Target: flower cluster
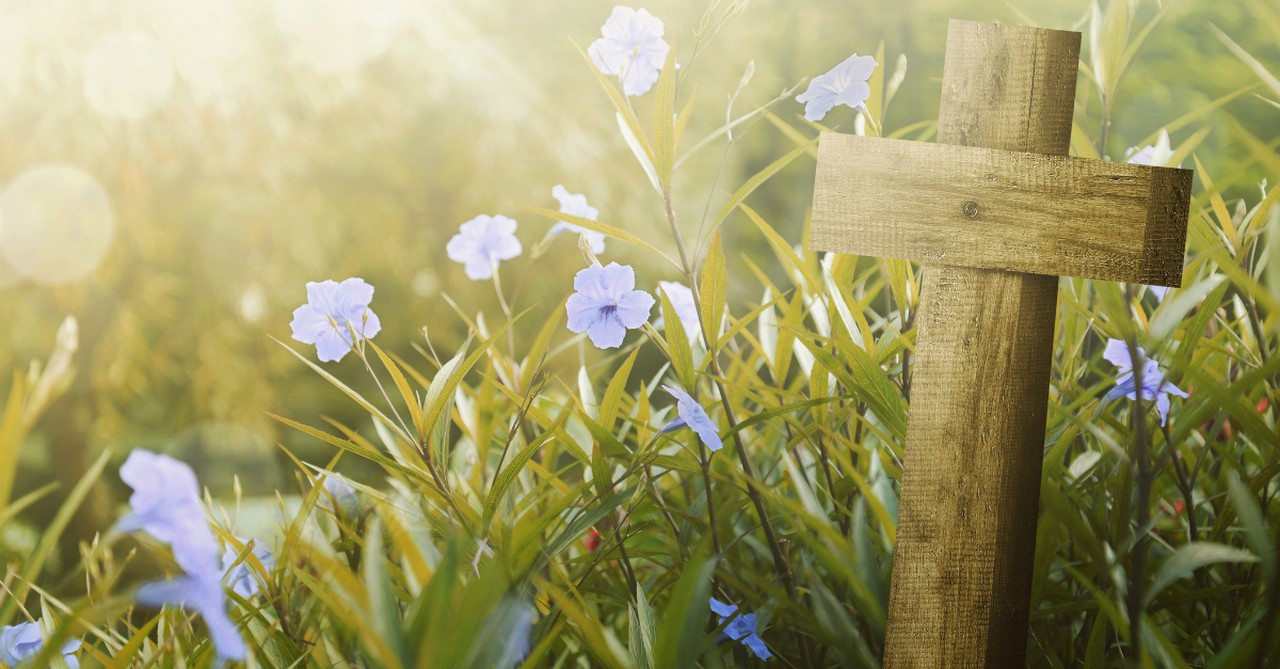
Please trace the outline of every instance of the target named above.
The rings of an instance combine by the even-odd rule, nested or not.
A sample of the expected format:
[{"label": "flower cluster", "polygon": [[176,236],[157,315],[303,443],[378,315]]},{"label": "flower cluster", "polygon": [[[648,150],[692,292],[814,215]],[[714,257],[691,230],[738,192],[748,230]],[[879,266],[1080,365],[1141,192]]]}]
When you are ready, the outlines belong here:
[{"label": "flower cluster", "polygon": [[204,619],[218,656],[222,660],[242,660],[246,652],[244,641],[226,613],[226,598],[222,583],[224,569],[219,557],[221,551],[204,514],[195,474],[188,465],[168,456],[135,449],[120,469],[120,478],[134,490],[129,500],[133,512],[118,522],[118,529],[125,532],[143,531],[169,546],[176,562],[185,571],[181,577],[144,584],[136,593],[136,600],[143,605],[158,607],[173,605],[198,611]]},{"label": "flower cluster", "polygon": [[[1187,394],[1172,383],[1166,380],[1155,361],[1148,358],[1142,348],[1138,346],[1137,351],[1139,359],[1143,363],[1141,376],[1142,390],[1141,396],[1143,400],[1154,400],[1159,414],[1162,425],[1166,424],[1172,395],[1185,398]],[[1138,400],[1138,389],[1134,378],[1133,363],[1127,343],[1118,339],[1108,339],[1103,357],[1118,368],[1117,385],[1104,398],[1105,403],[1121,397],[1128,397],[1134,400]]]},{"label": "flower cluster", "polygon": [[720,624],[724,624],[727,619],[728,624],[718,637],[718,641],[722,643],[731,640],[740,642],[761,660],[768,660],[772,655],[763,640],[756,632],[757,621],[754,613],[749,613],[737,615],[738,607],[718,600],[713,597],[710,601],[710,609],[717,617]]},{"label": "flower cluster", "polygon": [[[15,667],[40,653],[44,645],[44,641],[39,620],[0,628],[0,662]],[[75,653],[81,647],[81,641],[73,639],[65,642],[60,651],[66,664],[73,669],[77,669],[80,665]]]}]

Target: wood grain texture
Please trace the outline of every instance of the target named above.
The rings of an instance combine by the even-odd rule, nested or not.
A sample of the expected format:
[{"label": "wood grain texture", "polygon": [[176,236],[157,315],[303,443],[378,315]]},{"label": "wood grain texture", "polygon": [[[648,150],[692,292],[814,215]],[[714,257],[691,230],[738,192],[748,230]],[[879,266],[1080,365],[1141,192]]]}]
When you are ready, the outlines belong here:
[{"label": "wood grain texture", "polygon": [[1178,287],[1181,281],[1188,210],[1170,204],[1189,201],[1192,172],[1187,170],[984,148],[824,133],[820,140],[810,239],[812,249],[1050,275],[1063,275]]},{"label": "wood grain texture", "polygon": [[[893,568],[884,667],[948,667],[1013,668],[1024,664],[1058,278],[937,264],[925,268],[900,505],[897,544]],[[1065,156],[1068,150],[1080,38],[1078,33],[951,21],[947,43],[938,142]]]}]

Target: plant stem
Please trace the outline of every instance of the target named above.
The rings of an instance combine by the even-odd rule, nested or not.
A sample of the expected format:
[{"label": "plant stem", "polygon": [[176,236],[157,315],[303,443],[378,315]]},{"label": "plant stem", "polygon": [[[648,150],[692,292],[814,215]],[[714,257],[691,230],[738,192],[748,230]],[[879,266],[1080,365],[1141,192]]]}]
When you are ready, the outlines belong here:
[{"label": "plant stem", "polygon": [[[1129,573],[1127,608],[1130,626],[1130,641],[1134,662],[1141,667],[1142,661],[1142,647],[1141,634],[1145,588],[1144,575],[1150,513],[1149,507],[1152,478],[1148,438],[1143,407],[1143,373],[1144,362],[1132,328],[1125,336],[1132,366],[1132,378],[1135,388],[1131,421],[1134,440],[1134,463],[1137,467],[1138,506],[1137,513],[1137,531],[1134,541],[1132,561]],[[1125,284],[1126,308],[1135,301],[1135,292],[1132,284]]]}]

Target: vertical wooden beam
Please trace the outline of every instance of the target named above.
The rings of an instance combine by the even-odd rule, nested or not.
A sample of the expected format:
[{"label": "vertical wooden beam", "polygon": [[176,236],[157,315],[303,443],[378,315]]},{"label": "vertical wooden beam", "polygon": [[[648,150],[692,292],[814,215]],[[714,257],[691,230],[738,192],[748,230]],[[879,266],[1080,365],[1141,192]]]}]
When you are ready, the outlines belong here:
[{"label": "vertical wooden beam", "polygon": [[[1024,667],[1058,278],[929,264],[924,271],[917,346],[887,631],[884,667]],[[954,21],[949,26],[938,135],[938,142],[1051,154],[1068,153],[1080,39],[1079,33]]]}]

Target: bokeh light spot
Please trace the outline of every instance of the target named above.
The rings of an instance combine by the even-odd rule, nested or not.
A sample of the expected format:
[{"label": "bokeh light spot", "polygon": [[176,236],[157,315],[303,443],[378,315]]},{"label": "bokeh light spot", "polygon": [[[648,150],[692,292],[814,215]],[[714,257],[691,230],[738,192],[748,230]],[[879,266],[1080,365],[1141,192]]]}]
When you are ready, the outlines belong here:
[{"label": "bokeh light spot", "polygon": [[337,74],[354,71],[376,58],[389,48],[403,22],[401,0],[274,0],[273,5],[276,23],[291,49],[294,57],[304,65],[322,74]]},{"label": "bokeh light spot", "polygon": [[109,249],[116,224],[109,195],[94,178],[79,168],[66,165],[41,165],[22,172],[0,194],[0,254],[15,273],[43,284],[63,284],[81,279],[98,267]]},{"label": "bokeh light spot", "polygon": [[117,120],[136,121],[148,117],[168,100],[174,88],[175,74],[172,57],[162,42],[148,33],[137,31],[123,31],[109,34],[99,40],[84,56],[82,70],[84,94],[91,108],[103,115]]}]

